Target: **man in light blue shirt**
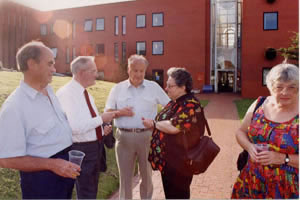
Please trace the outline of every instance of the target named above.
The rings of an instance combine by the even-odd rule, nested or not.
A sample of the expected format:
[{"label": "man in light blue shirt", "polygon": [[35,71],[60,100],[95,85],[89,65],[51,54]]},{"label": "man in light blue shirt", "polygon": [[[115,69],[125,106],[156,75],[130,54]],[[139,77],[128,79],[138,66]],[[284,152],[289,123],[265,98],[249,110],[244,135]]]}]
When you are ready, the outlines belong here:
[{"label": "man in light blue shirt", "polygon": [[51,82],[53,72],[55,72],[53,55],[50,49],[40,42],[33,41],[26,44],[20,48],[16,56],[19,69],[23,72],[25,78],[21,82],[19,87],[15,89],[2,105],[0,112],[0,167],[20,170],[22,198],[27,199],[70,199],[72,196],[72,191],[74,184],[74,179],[79,175],[80,167],[68,161],[68,151],[72,144],[71,129],[58,101],[51,88],[48,84]]},{"label": "man in light blue shirt", "polygon": [[152,130],[144,127],[142,120],[144,118],[154,119],[157,113],[157,105],[160,104],[164,106],[169,102],[169,98],[161,87],[156,83],[152,81],[144,80],[146,69],[148,65],[148,61],[143,56],[137,55],[132,55],[128,60],[128,69],[129,79],[119,83],[111,90],[106,103],[105,111],[114,111],[116,115],[115,126],[118,128],[116,134],[116,155],[120,176],[120,180],[119,199],[132,199],[132,181],[135,163],[137,158],[141,177],[140,192],[141,199],[151,199],[153,191],[152,176],[152,170],[148,160],[150,141]]}]

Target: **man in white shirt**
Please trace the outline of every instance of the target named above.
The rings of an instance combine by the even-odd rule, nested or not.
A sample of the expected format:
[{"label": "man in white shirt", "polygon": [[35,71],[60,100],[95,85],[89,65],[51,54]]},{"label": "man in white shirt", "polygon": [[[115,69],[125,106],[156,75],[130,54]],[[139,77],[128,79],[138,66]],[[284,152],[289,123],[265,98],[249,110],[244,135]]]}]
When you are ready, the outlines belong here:
[{"label": "man in white shirt", "polygon": [[120,184],[119,195],[120,199],[132,199],[132,180],[136,159],[138,159],[139,168],[141,177],[140,192],[141,199],[151,199],[153,191],[152,176],[152,170],[148,160],[150,141],[152,130],[144,127],[142,120],[144,118],[154,119],[157,113],[157,105],[160,104],[164,106],[169,102],[169,98],[161,87],[156,83],[152,81],[144,80],[146,70],[149,62],[143,56],[137,55],[132,55],[128,60],[128,69],[129,79],[119,83],[111,90],[106,103],[105,111],[112,111],[116,113],[115,126],[118,128],[116,134],[116,149],[117,161],[120,177]]},{"label": "man in white shirt", "polygon": [[111,132],[111,126],[102,127],[103,122],[111,122],[115,114],[113,113],[104,113],[99,115],[96,105],[95,105],[93,97],[88,94],[86,88],[95,84],[95,82],[97,75],[97,68],[93,57],[89,56],[79,56],[71,62],[71,71],[74,78],[56,92],[57,96],[67,116],[69,122],[72,129],[73,149],[82,151],[86,154],[81,166],[81,175],[77,178],[76,187],[77,195],[78,199],[97,199],[98,184],[102,155],[104,152],[103,139],[105,135]]},{"label": "man in white shirt", "polygon": [[80,167],[68,161],[68,152],[71,148],[72,142],[71,133],[71,129],[56,97],[52,89],[48,84],[51,82],[53,72],[55,72],[54,63],[55,63],[52,51],[41,42],[34,41],[26,44],[18,50],[17,57],[18,68],[23,72],[24,78],[21,82],[19,87],[15,89],[2,105],[0,112],[0,167],[20,170],[21,186],[23,199],[71,199],[74,183],[74,179],[79,175]]}]

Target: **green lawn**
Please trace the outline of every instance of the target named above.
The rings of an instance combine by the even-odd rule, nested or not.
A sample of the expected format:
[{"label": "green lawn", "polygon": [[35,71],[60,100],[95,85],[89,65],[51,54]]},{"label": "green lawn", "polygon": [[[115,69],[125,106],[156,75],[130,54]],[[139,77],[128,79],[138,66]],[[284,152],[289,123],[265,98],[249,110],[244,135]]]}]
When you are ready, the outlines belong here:
[{"label": "green lawn", "polygon": [[209,100],[200,100],[201,106],[204,107],[209,103]]},{"label": "green lawn", "polygon": [[239,100],[236,100],[234,101],[236,105],[238,113],[240,119],[241,121],[244,117],[247,111],[250,106],[255,100],[256,99],[243,99]]},{"label": "green lawn", "polygon": [[[99,184],[99,190],[97,198],[103,199],[107,198],[118,188],[119,184],[119,176],[118,169],[116,164],[115,153],[114,149],[107,149],[107,172],[101,174]],[[16,170],[6,169],[0,168],[0,199],[21,199],[21,191],[19,185],[19,174]],[[0,106],[11,92],[18,86],[22,78],[22,74],[17,72],[0,72]],[[107,97],[111,88],[113,87],[114,83],[107,82],[101,81],[97,81],[96,85],[88,89],[93,96],[99,111],[102,112],[104,108]],[[55,91],[70,80],[70,77],[53,77],[52,85]]]}]

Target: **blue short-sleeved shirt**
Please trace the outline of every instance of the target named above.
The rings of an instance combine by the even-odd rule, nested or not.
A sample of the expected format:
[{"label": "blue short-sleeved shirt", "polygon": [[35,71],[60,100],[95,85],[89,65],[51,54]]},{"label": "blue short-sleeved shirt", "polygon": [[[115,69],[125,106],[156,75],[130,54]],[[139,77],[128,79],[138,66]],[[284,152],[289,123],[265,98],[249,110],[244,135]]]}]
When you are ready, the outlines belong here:
[{"label": "blue short-sleeved shirt", "polygon": [[46,89],[50,98],[32,88],[23,81],[21,81],[20,85],[6,100],[3,104],[0,111],[0,158],[6,158],[24,156],[49,157],[64,149],[72,144],[72,140],[71,136],[72,134],[70,126],[52,89],[49,85]]}]

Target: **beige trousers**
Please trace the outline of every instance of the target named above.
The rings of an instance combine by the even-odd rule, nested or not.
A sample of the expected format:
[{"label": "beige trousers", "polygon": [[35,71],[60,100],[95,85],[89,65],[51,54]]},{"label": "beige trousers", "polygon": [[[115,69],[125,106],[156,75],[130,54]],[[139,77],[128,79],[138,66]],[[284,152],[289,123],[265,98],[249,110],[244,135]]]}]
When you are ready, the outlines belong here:
[{"label": "beige trousers", "polygon": [[119,170],[120,183],[119,194],[119,199],[132,199],[132,186],[135,164],[137,158],[139,171],[141,178],[140,191],[140,195],[141,199],[151,199],[153,191],[152,176],[152,170],[149,162],[148,161],[148,157],[150,145],[150,138],[153,131],[148,131],[137,133],[128,132],[117,129],[116,134],[116,155],[117,163]]}]

